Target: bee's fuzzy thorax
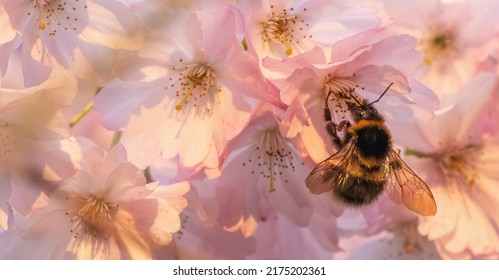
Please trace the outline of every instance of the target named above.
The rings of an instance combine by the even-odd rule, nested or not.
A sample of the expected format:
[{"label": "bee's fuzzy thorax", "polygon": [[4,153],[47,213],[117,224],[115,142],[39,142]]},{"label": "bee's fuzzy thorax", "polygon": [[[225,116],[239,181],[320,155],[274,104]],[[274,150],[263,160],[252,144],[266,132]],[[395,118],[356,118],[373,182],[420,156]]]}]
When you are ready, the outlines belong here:
[{"label": "bee's fuzzy thorax", "polygon": [[391,141],[391,137],[388,129],[384,123],[376,120],[367,120],[365,119],[353,124],[348,130],[349,137],[355,137],[355,139],[359,154],[358,159],[361,164],[369,168],[375,166],[379,166],[385,159],[392,146]]}]

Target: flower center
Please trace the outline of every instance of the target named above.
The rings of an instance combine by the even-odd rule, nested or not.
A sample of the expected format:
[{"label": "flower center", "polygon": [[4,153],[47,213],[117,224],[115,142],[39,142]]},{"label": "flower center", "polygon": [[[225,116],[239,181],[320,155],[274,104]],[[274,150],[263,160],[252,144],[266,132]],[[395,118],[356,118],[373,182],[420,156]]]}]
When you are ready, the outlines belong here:
[{"label": "flower center", "polygon": [[35,20],[38,22],[38,30],[46,30],[51,37],[57,34],[58,30],[71,30],[75,31],[78,30],[79,20],[79,14],[82,10],[86,10],[87,6],[82,3],[78,0],[73,1],[67,0],[33,0],[33,10],[27,13],[29,16],[34,15]]},{"label": "flower center", "polygon": [[424,60],[426,64],[430,64],[437,61],[441,61],[455,58],[458,53],[458,49],[456,41],[456,37],[453,31],[447,28],[440,25],[436,25],[429,28],[427,32],[428,35],[424,37],[420,40],[421,49],[424,55]]},{"label": "flower center", "polygon": [[[277,129],[270,130],[267,130],[262,132],[255,138],[256,140],[250,149],[254,149],[253,157],[243,164],[244,167],[249,167],[251,170],[251,174],[258,174],[269,180],[269,192],[273,192],[276,190],[274,184],[277,179],[282,176],[285,170],[295,171],[295,166],[293,162],[294,158],[293,154],[291,151],[288,140],[282,137]],[[287,179],[283,178],[282,182],[287,183]]]},{"label": "flower center", "polygon": [[459,184],[468,186],[472,187],[478,178],[478,173],[476,169],[479,163],[480,149],[476,146],[470,146],[462,149],[456,150],[451,151],[443,155],[440,161],[441,167],[447,179]]},{"label": "flower center", "polygon": [[[189,64],[178,67],[173,67],[174,74],[169,77],[170,83],[171,81],[170,87],[165,87],[166,90],[170,89],[175,90],[175,93],[179,100],[175,107],[176,110],[182,110],[186,104],[189,104],[189,101],[192,101],[192,106],[197,107],[202,97],[212,97],[207,93],[215,91],[220,92],[220,88],[217,89],[215,72],[210,64]],[[207,111],[210,111],[210,107],[206,107]],[[206,103],[207,99],[202,100]]]},{"label": "flower center", "polygon": [[479,178],[479,175],[476,168],[481,164],[480,160],[481,150],[481,146],[472,145],[459,149],[452,149],[440,154],[426,154],[411,150],[406,150],[406,154],[417,155],[415,156],[426,158],[431,158],[435,160],[444,176],[447,185],[453,184],[473,187],[475,183]]},{"label": "flower center", "polygon": [[[313,36],[304,34],[304,29],[308,28],[309,24],[302,19],[299,14],[293,13],[296,11],[292,8],[289,9],[289,14],[287,9],[283,9],[279,11],[274,11],[274,6],[270,5],[271,13],[268,17],[267,21],[261,23],[262,29],[262,39],[264,43],[270,45],[274,44],[283,46],[285,50],[285,54],[288,56],[292,55],[293,49],[297,47],[301,38],[310,38]],[[306,7],[301,11],[306,12]]]},{"label": "flower center", "polygon": [[[323,92],[326,98],[329,93],[334,94],[335,97],[342,99],[351,99],[351,97],[354,93],[356,88],[360,87],[354,83],[354,82],[347,78],[341,77],[332,77],[330,73],[325,77],[325,81],[323,84]],[[352,75],[355,77],[355,74]]]},{"label": "flower center", "polygon": [[[329,107],[332,113],[332,117],[335,122],[338,122],[347,118],[348,107],[346,102],[358,102],[355,100],[362,100],[355,91],[360,87],[351,80],[347,78],[341,77],[333,77],[329,73],[325,78],[322,89],[323,93],[322,100],[326,100],[326,103]],[[361,88],[363,91],[364,89],[362,86]],[[355,77],[355,74],[352,75]]]},{"label": "flower center", "polygon": [[89,233],[95,235],[98,233],[102,233],[111,219],[111,208],[115,208],[119,206],[118,205],[106,203],[103,199],[95,197],[91,197],[87,199],[81,199],[84,203],[82,207],[79,210],[75,217],[71,218],[71,222],[75,222],[71,231],[76,239],[79,236],[80,232],[85,233]]}]

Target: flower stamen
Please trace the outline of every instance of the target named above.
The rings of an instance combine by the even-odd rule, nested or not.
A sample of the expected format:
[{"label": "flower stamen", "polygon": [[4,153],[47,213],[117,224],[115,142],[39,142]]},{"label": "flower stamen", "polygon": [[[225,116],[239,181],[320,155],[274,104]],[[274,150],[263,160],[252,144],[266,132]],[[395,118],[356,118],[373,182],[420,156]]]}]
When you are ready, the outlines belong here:
[{"label": "flower stamen", "polygon": [[[327,96],[330,92],[334,94],[337,98],[350,99],[352,95],[359,86],[353,81],[348,77],[334,77],[330,74],[327,74],[324,81],[322,91]],[[356,77],[355,72],[352,77]],[[364,90],[364,86],[359,89]]]},{"label": "flower stamen", "polygon": [[192,93],[195,88],[196,87],[190,87],[186,90],[185,90],[182,96],[180,101],[179,101],[175,107],[176,110],[181,110],[182,108],[182,104],[187,103],[187,100],[188,98]]},{"label": "flower stamen", "polygon": [[423,153],[409,149],[405,151],[406,154],[424,158],[431,158],[437,163],[445,179],[448,183],[452,183],[456,185],[464,185],[472,188],[479,177],[479,173],[477,171],[477,167],[479,164],[479,157],[481,153],[481,146],[471,145],[460,149],[453,149],[437,154],[431,154]]},{"label": "flower stamen", "polygon": [[[256,135],[254,144],[252,146],[255,152],[254,156],[242,164],[245,166],[250,165],[252,174],[256,174],[255,169],[260,169],[259,175],[269,179],[269,193],[272,193],[276,191],[275,182],[278,178],[284,176],[283,171],[288,170],[295,171],[294,159],[288,142],[280,134],[277,128],[263,131]],[[282,182],[287,183],[287,179],[283,178]]]},{"label": "flower stamen", "polygon": [[70,221],[75,223],[73,224],[71,231],[76,239],[81,233],[86,234],[90,234],[94,236],[98,234],[103,232],[106,227],[108,223],[112,218],[111,213],[111,208],[117,208],[118,205],[110,203],[106,203],[103,199],[92,196],[92,197],[86,199],[84,198],[79,198],[84,204],[76,214]]},{"label": "flower stamen", "polygon": [[[274,6],[270,5],[271,13],[266,21],[261,23],[262,31],[262,41],[266,44],[271,44],[271,43],[284,46],[286,56],[291,56],[293,53],[293,49],[297,47],[300,42],[297,38],[304,37],[304,38],[311,37],[311,35],[307,36],[302,34],[304,29],[310,26],[302,20],[298,13],[293,15],[288,13],[288,9],[284,9],[278,12],[274,12]],[[290,8],[289,11],[294,12],[294,8]],[[306,8],[302,10],[305,12]]]},{"label": "flower stamen", "polygon": [[28,12],[28,16],[33,14],[38,24],[38,30],[47,30],[49,35],[52,36],[56,35],[58,30],[71,30],[75,31],[78,30],[78,25],[79,19],[77,15],[79,10],[87,9],[87,6],[77,0],[73,1],[65,0],[33,0],[33,11]]},{"label": "flower stamen", "polygon": [[466,185],[472,188],[478,176],[478,173],[476,169],[477,165],[479,151],[478,147],[474,146],[470,146],[463,149],[453,151],[443,156],[440,163],[445,174],[447,178],[463,185]]},{"label": "flower stamen", "polygon": [[273,168],[273,164],[272,159],[273,153],[267,152],[266,152],[268,156],[269,168],[270,181],[269,192],[270,193],[274,192],[276,190],[274,186],[274,179]]},{"label": "flower stamen", "polygon": [[176,89],[176,94],[180,99],[175,106],[175,110],[179,111],[183,109],[185,104],[187,104],[190,99],[194,100],[193,107],[197,106],[196,102],[200,98],[208,95],[209,91],[216,87],[216,75],[210,64],[192,64],[179,67],[173,67],[173,71],[178,71],[178,73],[171,75],[174,76],[178,75],[178,78],[170,77],[170,80],[175,82],[171,84],[171,87]]}]

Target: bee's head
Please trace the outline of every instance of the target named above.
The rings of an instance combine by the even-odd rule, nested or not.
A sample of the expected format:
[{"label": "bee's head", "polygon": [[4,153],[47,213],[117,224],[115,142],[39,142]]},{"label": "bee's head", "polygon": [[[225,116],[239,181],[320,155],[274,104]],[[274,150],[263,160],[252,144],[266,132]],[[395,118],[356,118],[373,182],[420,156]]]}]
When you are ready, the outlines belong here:
[{"label": "bee's head", "polygon": [[370,120],[376,120],[383,121],[383,118],[379,112],[375,109],[373,105],[368,103],[367,100],[363,100],[363,102],[358,104],[354,103],[348,103],[348,105],[350,112],[352,112],[354,121],[358,121],[363,119]]},{"label": "bee's head", "polygon": [[366,99],[359,101],[355,96],[351,95],[351,99],[347,104],[348,108],[353,115],[354,121],[358,121],[362,119],[375,120],[383,121],[383,118],[374,107],[373,104],[378,102],[385,94],[388,90],[393,84],[393,82],[389,84],[389,85],[377,100],[369,103]]}]

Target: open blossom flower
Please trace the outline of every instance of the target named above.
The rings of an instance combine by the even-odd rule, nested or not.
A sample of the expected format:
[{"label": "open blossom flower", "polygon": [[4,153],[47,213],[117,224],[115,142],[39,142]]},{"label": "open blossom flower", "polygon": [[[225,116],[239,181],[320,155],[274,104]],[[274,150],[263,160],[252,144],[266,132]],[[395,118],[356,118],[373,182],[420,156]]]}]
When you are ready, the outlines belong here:
[{"label": "open blossom flower", "polygon": [[438,93],[454,92],[473,77],[476,73],[478,63],[486,58],[499,44],[497,35],[499,20],[494,14],[499,8],[499,2],[492,0],[466,1],[453,1],[429,0],[407,3],[399,1],[388,0],[383,2],[386,12],[395,22],[395,30],[415,36],[418,40],[418,48],[424,56],[421,66],[420,79]]},{"label": "open blossom flower", "polygon": [[179,212],[187,205],[183,195],[189,188],[188,183],[179,183],[168,186],[158,186],[158,183],[148,183],[140,170],[126,160],[126,152],[121,145],[117,145],[106,155],[102,149],[95,147],[89,149],[84,153],[75,176],[63,181],[59,188],[51,195],[48,206],[29,218],[16,220],[14,228],[17,234],[10,234],[2,237],[3,258],[10,259],[26,258],[35,259],[146,259],[156,258],[159,251],[171,242],[173,233],[180,230]]},{"label": "open blossom flower", "polygon": [[278,99],[265,93],[273,89],[262,77],[256,59],[243,50],[243,46],[237,36],[236,19],[233,8],[222,7],[213,12],[203,12],[189,13],[184,20],[180,20],[166,33],[157,34],[160,38],[151,41],[148,49],[143,51],[133,65],[136,72],[130,71],[123,74],[123,80],[115,80],[108,84],[96,98],[96,109],[103,114],[103,122],[110,129],[124,129],[122,143],[127,147],[132,161],[141,167],[147,167],[160,153],[165,159],[173,158],[178,155],[182,166],[191,169],[198,169],[204,167],[217,168],[227,142],[236,136],[248,122],[251,109],[247,96],[269,100]]},{"label": "open blossom flower", "polygon": [[118,1],[88,0],[21,0],[17,1],[1,0],[0,17],[9,19],[9,28],[16,30],[16,35],[7,37],[0,41],[0,48],[1,52],[0,61],[1,70],[5,74],[9,58],[18,55],[22,62],[22,71],[27,86],[34,85],[47,78],[51,66],[58,64],[68,69],[75,69],[80,75],[86,75],[90,72],[106,75],[112,65],[112,50],[120,49],[135,50],[141,46],[143,37],[136,19],[126,6]]},{"label": "open blossom flower", "polygon": [[48,195],[52,190],[53,183],[70,176],[74,173],[70,156],[65,148],[71,149],[76,144],[64,138],[69,137],[69,128],[66,120],[53,98],[52,91],[63,91],[72,88],[63,86],[56,88],[52,81],[39,86],[22,90],[6,90],[0,89],[0,134],[0,179],[2,183],[0,187],[0,226],[6,230],[9,207],[13,208],[22,215],[32,215],[36,209],[42,208],[47,205]]},{"label": "open blossom flower", "polygon": [[[255,111],[252,121],[248,126],[233,142],[228,149],[229,157],[220,177],[216,178],[215,186],[216,198],[220,211],[218,221],[224,226],[232,230],[240,229],[250,235],[256,227],[274,213],[280,213],[298,226],[306,226],[315,211],[325,216],[336,216],[341,213],[341,209],[328,194],[319,196],[311,194],[305,185],[304,180],[311,170],[302,161],[293,146],[290,140],[282,136],[279,131],[279,123],[272,108],[269,104],[260,104]],[[243,225],[254,224],[255,227],[245,229]]]},{"label": "open blossom flower", "polygon": [[331,44],[336,41],[368,29],[376,27],[381,23],[374,12],[354,5],[350,2],[338,1],[304,1],[242,0],[237,3],[245,17],[247,26],[246,39],[250,46],[253,46],[260,57],[270,56],[278,58],[295,55],[311,49],[319,42]]},{"label": "open blossom flower", "polygon": [[497,232],[499,217],[496,210],[499,199],[498,178],[497,173],[498,167],[499,144],[496,138],[485,137],[483,133],[485,117],[494,106],[493,91],[496,80],[495,74],[480,74],[458,92],[442,98],[442,108],[436,112],[435,119],[429,123],[409,125],[404,125],[405,137],[400,137],[406,147],[410,148],[408,153],[418,156],[420,166],[414,165],[418,173],[425,178],[435,197],[438,207],[436,215],[430,218],[420,218],[419,232],[434,242],[442,258],[451,259],[486,258],[497,258],[499,254],[499,240]]},{"label": "open blossom flower", "polygon": [[[419,56],[414,49],[415,40],[408,36],[393,36],[380,40],[376,38],[385,28],[377,28],[353,36],[338,42],[331,49],[330,59],[327,60],[323,49],[316,47],[310,51],[286,60],[282,62],[269,59],[264,60],[264,65],[272,70],[280,72],[286,77],[282,83],[281,98],[284,103],[289,105],[284,120],[283,132],[288,137],[298,137],[303,144],[302,154],[308,154],[314,162],[319,162],[325,159],[332,152],[325,147],[330,147],[329,141],[330,137],[327,133],[324,118],[324,106],[329,95],[328,103],[331,109],[333,122],[338,123],[346,118],[347,107],[343,99],[350,98],[350,94],[365,97],[374,101],[387,87],[389,83],[394,83],[384,99],[375,106],[386,115],[386,119],[426,118],[431,115],[431,110],[436,100],[432,92],[414,80],[405,78],[413,70]],[[398,93],[398,97],[406,102],[393,102],[393,92]]]}]

